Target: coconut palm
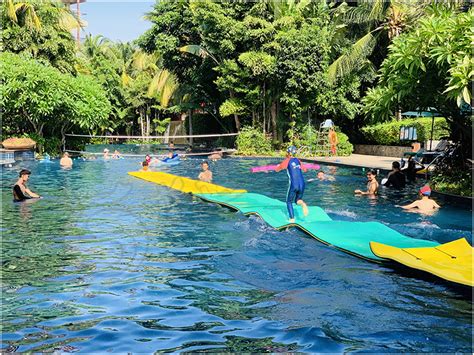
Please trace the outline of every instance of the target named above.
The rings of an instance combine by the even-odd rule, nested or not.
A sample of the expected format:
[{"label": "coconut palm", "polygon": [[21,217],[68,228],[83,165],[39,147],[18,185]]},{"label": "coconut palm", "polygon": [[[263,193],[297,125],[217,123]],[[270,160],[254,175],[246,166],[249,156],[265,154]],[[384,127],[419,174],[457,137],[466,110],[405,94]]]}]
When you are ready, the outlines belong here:
[{"label": "coconut palm", "polygon": [[401,33],[421,16],[425,8],[431,1],[429,0],[360,0],[357,7],[339,6],[335,12],[336,18],[340,19],[346,29],[350,26],[357,26],[363,29],[363,35],[354,43],[349,51],[343,54],[332,63],[328,69],[328,75],[330,80],[334,82],[338,77],[345,76],[351,72],[367,59],[372,53],[377,44],[384,41],[390,41]]}]

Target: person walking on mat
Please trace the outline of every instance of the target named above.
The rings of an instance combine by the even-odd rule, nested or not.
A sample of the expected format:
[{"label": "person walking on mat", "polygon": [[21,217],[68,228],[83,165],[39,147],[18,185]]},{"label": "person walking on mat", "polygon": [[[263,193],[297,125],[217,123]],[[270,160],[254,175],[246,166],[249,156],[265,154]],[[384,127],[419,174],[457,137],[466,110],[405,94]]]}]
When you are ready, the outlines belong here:
[{"label": "person walking on mat", "polygon": [[297,150],[295,146],[290,146],[287,150],[287,156],[285,160],[279,164],[275,170],[278,172],[286,168],[289,179],[289,187],[286,200],[289,216],[289,222],[294,224],[295,220],[293,206],[294,202],[302,207],[304,216],[308,216],[308,208],[306,204],[303,200],[303,196],[305,187],[305,182],[302,171],[306,172],[299,159],[295,157]]}]

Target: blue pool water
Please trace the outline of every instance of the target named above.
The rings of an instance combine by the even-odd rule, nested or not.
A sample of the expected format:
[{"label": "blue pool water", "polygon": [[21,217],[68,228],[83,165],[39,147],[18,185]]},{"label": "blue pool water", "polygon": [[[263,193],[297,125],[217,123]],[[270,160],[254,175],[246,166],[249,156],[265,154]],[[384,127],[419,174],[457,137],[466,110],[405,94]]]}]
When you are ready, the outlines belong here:
[{"label": "blue pool water", "polygon": [[[472,352],[472,301],[463,291],[442,281],[362,260],[321,244],[295,228],[280,232],[272,229],[257,217],[247,217],[183,193],[128,176],[126,172],[139,169],[139,160],[126,159],[114,161],[76,161],[73,170],[62,170],[56,162],[45,164],[31,162],[2,171],[2,348],[10,351],[149,352],[211,351],[231,352]],[[364,187],[365,176],[360,169],[325,167],[327,173],[335,176],[335,182],[309,182],[304,198],[309,204],[322,206],[334,220],[379,221],[404,234],[443,243],[465,236],[472,243],[471,212],[445,206],[432,217],[406,212],[392,206],[412,201],[416,196],[416,187],[408,188],[403,193],[383,190],[377,199],[353,196],[352,190]],[[250,174],[249,167],[275,162],[271,160],[226,159],[210,165],[217,183],[232,188],[242,188],[283,200],[286,193],[286,173]],[[21,167],[32,169],[29,187],[45,197],[33,203],[12,203],[11,188]],[[163,170],[180,175],[196,177],[199,171],[199,160],[189,160]]]}]

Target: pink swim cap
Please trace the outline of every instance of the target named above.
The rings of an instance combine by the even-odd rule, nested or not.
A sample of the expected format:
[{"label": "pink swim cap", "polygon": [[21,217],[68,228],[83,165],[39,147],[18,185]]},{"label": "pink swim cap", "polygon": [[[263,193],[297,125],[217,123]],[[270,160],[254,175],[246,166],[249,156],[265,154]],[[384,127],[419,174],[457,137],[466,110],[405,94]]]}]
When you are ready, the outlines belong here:
[{"label": "pink swim cap", "polygon": [[429,186],[430,185],[426,185],[421,188],[420,188],[419,192],[423,195],[428,196],[430,196],[431,192],[431,190]]}]

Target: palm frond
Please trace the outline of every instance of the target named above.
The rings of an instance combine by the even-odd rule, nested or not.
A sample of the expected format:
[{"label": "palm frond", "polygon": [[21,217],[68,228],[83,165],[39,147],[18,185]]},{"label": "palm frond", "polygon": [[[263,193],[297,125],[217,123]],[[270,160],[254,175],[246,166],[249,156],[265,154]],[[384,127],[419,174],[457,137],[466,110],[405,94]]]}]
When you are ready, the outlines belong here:
[{"label": "palm frond", "polygon": [[161,92],[163,89],[171,74],[168,70],[160,70],[162,71],[157,72],[152,79],[148,88],[147,96],[153,96],[157,93]]},{"label": "palm frond", "polygon": [[8,17],[12,22],[17,23],[18,21],[16,14],[16,11],[15,6],[13,2],[13,0],[8,0],[6,4],[6,12]]},{"label": "palm frond", "polygon": [[218,64],[218,62],[216,58],[205,48],[199,45],[187,45],[179,48],[180,52],[190,53],[190,54],[204,58],[210,57],[212,59]]},{"label": "palm frond", "polygon": [[353,71],[359,63],[361,63],[367,56],[371,54],[376,43],[376,38],[371,31],[354,43],[349,52],[342,55],[337,59],[329,66],[327,71],[329,80],[334,83],[338,77],[346,75]]}]

